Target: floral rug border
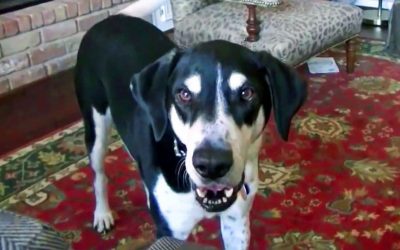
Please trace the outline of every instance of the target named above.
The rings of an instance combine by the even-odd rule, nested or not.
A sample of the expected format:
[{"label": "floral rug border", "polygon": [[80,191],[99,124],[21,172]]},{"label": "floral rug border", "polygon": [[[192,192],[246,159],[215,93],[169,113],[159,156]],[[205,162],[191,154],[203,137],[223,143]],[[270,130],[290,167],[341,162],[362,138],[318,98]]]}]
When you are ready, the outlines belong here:
[{"label": "floral rug border", "polygon": [[[19,190],[12,191],[11,193],[2,196],[2,192],[4,193],[5,188],[4,183],[0,182],[0,208],[5,208],[20,201],[24,200],[31,195],[36,193],[54,182],[63,178],[69,175],[73,172],[89,164],[89,160],[86,152],[80,154],[74,155],[74,158],[70,159],[71,164],[68,164],[68,160],[65,159],[66,165],[56,163],[55,170],[48,174],[41,176],[39,180],[30,185],[26,184]],[[51,135],[32,144],[22,148],[10,154],[0,158],[0,173],[2,169],[1,168],[5,168],[7,164],[24,158],[29,159],[30,156],[34,156],[38,152],[48,149],[55,150],[52,152],[59,153],[60,149],[58,147],[62,142],[62,140],[69,136],[75,136],[83,132],[83,125],[82,120],[61,131]],[[119,138],[114,130],[111,137],[111,142],[108,148],[112,151],[119,149],[123,146],[123,142]],[[21,166],[24,162],[22,159],[21,161]]]}]

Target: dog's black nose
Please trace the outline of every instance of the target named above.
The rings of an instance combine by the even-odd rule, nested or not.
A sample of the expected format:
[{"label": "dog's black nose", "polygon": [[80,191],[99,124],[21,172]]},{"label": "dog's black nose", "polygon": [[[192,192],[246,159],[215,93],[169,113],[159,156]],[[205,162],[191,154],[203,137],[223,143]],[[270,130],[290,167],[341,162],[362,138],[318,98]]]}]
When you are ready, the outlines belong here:
[{"label": "dog's black nose", "polygon": [[193,165],[196,170],[202,177],[210,179],[216,179],[224,176],[229,170],[233,163],[233,152],[229,149],[221,148],[217,148],[210,146],[203,146],[205,147],[200,147],[195,150],[193,156]]}]

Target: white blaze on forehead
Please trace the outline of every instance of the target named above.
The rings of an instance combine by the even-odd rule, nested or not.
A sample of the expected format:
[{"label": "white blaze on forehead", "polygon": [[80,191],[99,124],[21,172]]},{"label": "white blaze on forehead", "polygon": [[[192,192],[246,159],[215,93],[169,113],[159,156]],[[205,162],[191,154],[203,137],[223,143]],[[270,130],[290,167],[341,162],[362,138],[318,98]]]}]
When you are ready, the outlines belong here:
[{"label": "white blaze on forehead", "polygon": [[217,69],[217,90],[216,88],[217,96],[216,103],[217,119],[215,120],[221,119],[222,116],[224,116],[224,109],[225,103],[223,95],[222,84],[223,80],[222,73],[222,69],[220,64],[218,64]]},{"label": "white blaze on forehead", "polygon": [[241,73],[233,72],[230,77],[228,81],[229,86],[231,89],[232,90],[236,90],[243,86],[243,85],[246,81],[246,77],[242,74]]},{"label": "white blaze on forehead", "polygon": [[201,91],[201,78],[199,74],[196,74],[191,76],[184,81],[185,86],[189,89],[188,90],[194,94],[199,94]]}]

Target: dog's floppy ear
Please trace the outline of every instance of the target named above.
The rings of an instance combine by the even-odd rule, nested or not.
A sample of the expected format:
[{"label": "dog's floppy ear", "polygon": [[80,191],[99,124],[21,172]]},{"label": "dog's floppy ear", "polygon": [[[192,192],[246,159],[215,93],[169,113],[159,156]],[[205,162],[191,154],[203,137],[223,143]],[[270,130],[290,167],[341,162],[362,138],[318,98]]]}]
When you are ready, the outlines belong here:
[{"label": "dog's floppy ear", "polygon": [[155,139],[158,141],[162,138],[166,130],[168,122],[167,103],[167,92],[169,88],[169,77],[176,64],[178,56],[177,50],[174,49],[169,52],[157,60],[146,67],[141,71],[133,75],[130,86],[134,99],[136,100],[140,107],[144,109],[149,118]]},{"label": "dog's floppy ear", "polygon": [[307,88],[306,83],[296,71],[292,68],[283,63],[268,53],[266,52],[258,52],[259,57],[266,70],[265,77],[271,93],[275,119],[279,133],[284,140],[287,140],[289,132],[291,120],[306,98],[307,94]]}]

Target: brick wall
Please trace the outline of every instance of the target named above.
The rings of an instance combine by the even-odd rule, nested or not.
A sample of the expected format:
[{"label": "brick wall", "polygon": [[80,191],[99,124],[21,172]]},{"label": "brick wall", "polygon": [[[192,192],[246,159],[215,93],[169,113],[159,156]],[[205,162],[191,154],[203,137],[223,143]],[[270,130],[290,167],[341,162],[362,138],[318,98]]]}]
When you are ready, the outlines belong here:
[{"label": "brick wall", "polygon": [[39,79],[73,67],[75,64],[77,51],[81,40],[85,32],[96,23],[117,12],[128,5],[135,0],[56,0],[6,14],[0,15],[0,95]]}]

